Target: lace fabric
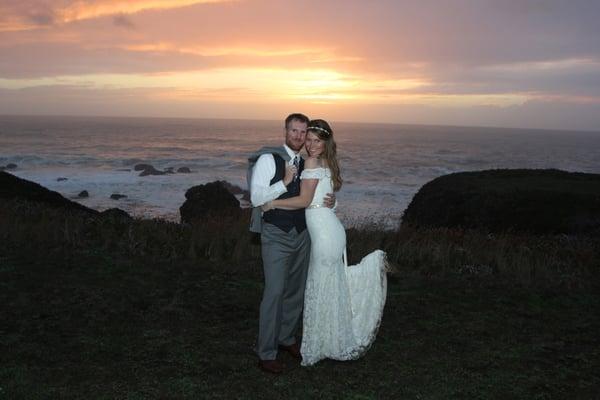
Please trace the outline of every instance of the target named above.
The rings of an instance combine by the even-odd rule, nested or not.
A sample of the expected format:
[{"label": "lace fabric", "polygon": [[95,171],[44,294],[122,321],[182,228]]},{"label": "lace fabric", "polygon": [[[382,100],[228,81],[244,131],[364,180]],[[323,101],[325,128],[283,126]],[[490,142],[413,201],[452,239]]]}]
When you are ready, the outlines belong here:
[{"label": "lace fabric", "polygon": [[320,167],[318,168],[308,169],[304,169],[301,175],[301,179],[318,179],[319,181],[315,190],[315,193],[312,200],[310,205],[306,208],[317,208],[323,206],[323,200],[327,194],[333,192],[333,188],[331,180],[331,173],[329,169]]},{"label": "lace fabric", "polygon": [[304,179],[322,179],[326,177],[331,177],[331,173],[329,169],[327,168],[317,167],[319,168],[308,169],[304,169],[301,174],[301,178]]},{"label": "lace fabric", "polygon": [[[309,366],[325,358],[340,360],[349,360],[358,358],[366,352],[374,341],[380,324],[387,293],[386,260],[384,251],[377,250],[364,257],[359,264],[347,267],[344,258],[346,243],[345,230],[333,211],[325,207],[306,209],[306,220],[311,240],[311,255],[305,293],[303,325],[303,336],[301,350],[303,359],[302,365]],[[318,205],[324,194],[333,191],[329,170],[324,168],[304,170],[302,179],[320,179],[312,203]]]}]

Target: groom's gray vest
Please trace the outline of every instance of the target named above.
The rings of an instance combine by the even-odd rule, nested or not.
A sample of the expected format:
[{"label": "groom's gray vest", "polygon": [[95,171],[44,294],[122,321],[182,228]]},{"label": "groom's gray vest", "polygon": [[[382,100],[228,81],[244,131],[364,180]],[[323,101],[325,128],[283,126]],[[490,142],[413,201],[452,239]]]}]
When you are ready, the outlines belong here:
[{"label": "groom's gray vest", "polygon": [[[274,209],[263,213],[260,207],[253,208],[250,226],[250,231],[260,233],[262,230],[262,220],[276,226],[283,231],[288,232],[295,227],[298,233],[306,229],[305,214],[305,209],[291,210]],[[285,174],[285,167],[290,158],[284,147],[264,147],[249,158],[248,183],[249,188],[253,166],[262,154],[272,154],[274,158],[276,169],[275,176],[270,180],[270,185],[282,180]],[[277,198],[282,199],[298,196],[300,193],[300,179],[296,179],[286,186],[287,191]],[[300,159],[298,174],[299,176],[304,168],[304,160]]]}]

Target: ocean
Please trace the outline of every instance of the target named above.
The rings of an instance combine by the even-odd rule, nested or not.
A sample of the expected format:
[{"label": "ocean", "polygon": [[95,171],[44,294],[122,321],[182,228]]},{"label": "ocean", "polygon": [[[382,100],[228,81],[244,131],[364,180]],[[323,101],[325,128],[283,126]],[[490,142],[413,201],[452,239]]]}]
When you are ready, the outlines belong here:
[{"label": "ocean", "polygon": [[[17,163],[17,169],[7,171],[19,177],[33,181],[73,199],[83,190],[88,190],[90,197],[75,200],[97,210],[118,207],[138,217],[179,220],[179,208],[185,199],[185,191],[192,186],[222,179],[244,188],[248,155],[264,145],[279,145],[283,143],[283,121],[140,118],[18,116],[0,116],[0,166]],[[331,122],[337,144],[344,184],[337,196],[339,204],[337,212],[347,227],[376,222],[388,227],[397,226],[404,210],[420,187],[436,177],[453,172],[500,168],[553,168],[571,171],[600,173],[600,132],[563,131],[337,122]],[[133,168],[138,163],[152,164],[156,169],[187,167],[193,172],[141,177]],[[109,199],[114,192],[128,196],[119,200]]]}]

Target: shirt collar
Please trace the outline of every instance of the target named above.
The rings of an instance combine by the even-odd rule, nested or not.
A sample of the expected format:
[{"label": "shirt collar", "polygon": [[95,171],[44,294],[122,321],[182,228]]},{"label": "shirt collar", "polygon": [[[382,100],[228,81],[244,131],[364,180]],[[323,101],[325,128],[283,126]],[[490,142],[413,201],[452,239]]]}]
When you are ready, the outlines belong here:
[{"label": "shirt collar", "polygon": [[283,146],[286,151],[290,157],[291,161],[292,160],[298,155],[299,157],[299,152],[297,153],[295,152],[285,144]]}]

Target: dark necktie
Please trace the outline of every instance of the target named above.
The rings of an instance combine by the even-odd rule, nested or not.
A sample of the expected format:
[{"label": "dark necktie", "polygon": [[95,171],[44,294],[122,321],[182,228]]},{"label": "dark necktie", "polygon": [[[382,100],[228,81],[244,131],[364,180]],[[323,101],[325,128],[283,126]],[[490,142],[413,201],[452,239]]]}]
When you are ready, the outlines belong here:
[{"label": "dark necktie", "polygon": [[296,168],[296,174],[294,177],[294,181],[298,180],[299,176],[299,156],[296,155],[293,160],[293,164]]}]

